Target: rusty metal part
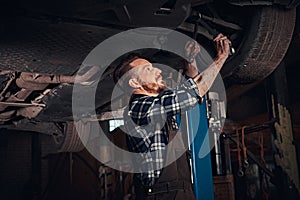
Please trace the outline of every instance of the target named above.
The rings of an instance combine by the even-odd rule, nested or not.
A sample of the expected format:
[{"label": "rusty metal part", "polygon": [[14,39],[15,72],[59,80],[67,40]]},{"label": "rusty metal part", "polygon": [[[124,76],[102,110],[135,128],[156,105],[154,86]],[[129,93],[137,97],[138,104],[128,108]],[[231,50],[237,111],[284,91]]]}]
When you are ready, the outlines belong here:
[{"label": "rusty metal part", "polygon": [[[254,154],[247,149],[246,152],[249,157],[263,170],[266,174],[272,178],[276,177],[274,175],[274,174],[259,161]],[[240,146],[243,144],[239,143],[241,142],[231,137],[230,135],[226,134],[226,137],[230,139],[229,140],[233,142],[237,145],[239,144]]]},{"label": "rusty metal part", "polygon": [[[40,74],[38,75],[34,73],[24,72],[23,72],[17,80],[17,85],[22,88],[22,84],[23,82],[27,83],[31,83],[32,85],[37,84],[46,84],[44,85],[51,84],[57,84],[62,83],[62,79],[64,79],[64,82],[71,83],[73,83],[75,79],[74,78],[73,76],[64,76],[66,77],[59,75],[44,75]],[[18,83],[20,82],[21,84]],[[65,78],[62,78],[63,77]]]},{"label": "rusty metal part", "polygon": [[[28,107],[21,109],[17,110],[17,111],[16,115],[25,117],[29,119],[33,119],[34,118],[42,111],[44,107],[42,106],[28,106]],[[41,105],[43,105],[42,103]]]},{"label": "rusty metal part", "polygon": [[[4,110],[8,107],[19,107],[19,109],[18,110],[14,112],[17,116],[23,116],[28,118],[31,119],[37,116],[44,107],[46,107],[46,105],[41,103],[38,102],[40,101],[33,101],[30,103],[23,102],[27,99],[27,98],[33,91],[31,90],[22,88],[22,89],[15,94],[10,96],[5,102],[0,102],[0,111],[2,111]],[[6,121],[10,120],[12,116],[9,116],[4,120],[4,116],[3,115],[1,121],[2,121]]]},{"label": "rusty metal part", "polygon": [[14,71],[8,70],[0,70],[0,75],[5,75],[14,73]]},{"label": "rusty metal part", "polygon": [[[276,119],[274,118],[270,120],[259,124],[247,125],[249,126],[245,127],[245,135],[257,132],[271,127],[269,126],[272,125],[275,121],[276,123]],[[228,132],[225,134],[232,136],[233,138],[236,134],[236,129],[240,127],[234,128],[234,131],[230,132]]]},{"label": "rusty metal part", "polygon": [[248,126],[243,126],[242,129],[242,147],[244,160],[243,165],[245,168],[249,167],[249,163],[247,157],[247,152],[246,154],[247,149],[245,143],[245,128]]},{"label": "rusty metal part", "polygon": [[0,107],[1,105],[6,106],[21,107],[37,107],[35,106],[41,107],[45,107],[46,105],[44,104],[30,103],[14,102],[0,102]]},{"label": "rusty metal part", "polygon": [[6,92],[9,87],[15,78],[15,73],[14,73],[10,71],[0,71],[0,75],[6,75],[10,74],[9,80],[7,82],[5,86],[1,92],[0,93],[0,100],[1,102],[4,98],[4,96],[3,96]]},{"label": "rusty metal part", "polygon": [[30,106],[23,108],[22,108],[17,111],[17,115],[19,115],[25,117],[29,119],[35,118],[43,109],[46,105],[40,103],[43,97],[51,91],[51,89],[46,89],[48,90],[43,91],[43,93],[42,93],[32,101],[31,100],[31,105],[35,105],[34,106]]},{"label": "rusty metal part", "polygon": [[50,89],[47,89],[45,90],[37,97],[32,101],[30,102],[35,103],[40,103],[43,98],[44,97],[53,90]]},{"label": "rusty metal part", "polygon": [[[17,94],[12,95],[6,99],[6,101],[2,103],[8,102],[6,103],[10,102],[12,103],[13,102],[21,102],[25,100],[31,93],[33,91],[25,89],[21,89],[21,90],[16,93]],[[3,105],[5,104],[1,105],[0,103],[0,111],[3,110],[9,106]]]},{"label": "rusty metal part", "polygon": [[9,111],[0,113],[0,123],[3,122],[9,121],[13,116],[14,115],[16,111],[14,110]]},{"label": "rusty metal part", "polygon": [[[79,83],[85,85],[89,85],[95,82],[99,77],[97,76],[99,71],[99,67],[95,66],[87,67],[82,68],[77,74],[72,76],[54,75],[43,75],[35,73],[23,72],[20,75],[16,80],[17,86],[21,88],[21,90],[7,98],[5,102],[0,102],[0,111],[4,110],[8,107],[14,106],[15,107],[24,107],[18,110],[16,114],[19,116],[23,116],[30,119],[35,118],[41,111],[46,105],[40,103],[41,99],[48,93],[50,92],[50,90],[46,90],[34,100],[30,103],[25,103],[25,101],[33,91],[38,90],[44,90],[49,84],[72,83]],[[6,119],[7,120],[11,118],[11,116]]]},{"label": "rusty metal part", "polygon": [[[100,76],[99,71],[100,73],[100,67],[98,66],[84,66],[86,67],[81,67],[81,68],[77,73],[76,75],[72,76],[73,78],[74,76],[74,83],[79,83],[83,85],[90,85],[95,82],[99,80]],[[104,77],[111,73],[112,72],[106,72],[108,73],[104,73],[103,76]],[[67,78],[69,76],[63,76],[62,78],[66,77]]]},{"label": "rusty metal part", "polygon": [[[20,108],[12,113],[17,115],[18,116],[22,116],[31,119],[36,117],[46,105],[41,103],[40,102],[41,98],[47,93],[43,93],[30,103],[26,103],[24,102],[28,96],[32,93],[32,90],[30,90],[22,88],[21,90],[16,93],[16,94],[11,96],[4,102],[0,102],[0,110],[4,110],[8,107],[18,107]],[[3,115],[3,112],[2,114],[1,121],[7,121],[11,119],[13,115]],[[48,91],[49,93],[49,90],[45,90]]]},{"label": "rusty metal part", "polygon": [[99,70],[99,66],[92,66],[92,67],[82,74],[80,73],[85,70],[84,69],[80,71],[75,75],[71,76],[59,75],[50,75],[40,74],[25,72],[21,73],[20,77],[16,80],[18,86],[22,88],[24,88],[24,82],[27,89],[35,88],[34,87],[38,86],[37,88],[32,90],[38,90],[39,88],[38,84],[41,84],[41,89],[43,89],[49,84],[72,83],[71,84],[75,83],[80,83],[86,85],[88,85],[94,82],[96,80],[92,80],[90,79],[96,75],[94,74],[98,74]]},{"label": "rusty metal part", "polygon": [[12,106],[21,106],[22,103],[24,107],[24,102],[28,96],[32,93],[32,90],[24,89],[19,90],[16,94],[12,95],[11,96],[7,98],[5,102],[1,102],[0,105],[0,111],[2,111],[6,109],[7,107]]},{"label": "rusty metal part", "polygon": [[25,89],[32,90],[42,90],[46,88],[48,84],[46,83],[40,83],[28,81],[23,78],[23,77],[27,75],[23,74],[26,72],[22,72],[24,73],[21,73],[20,77],[16,79],[16,83],[18,87]]},{"label": "rusty metal part", "polygon": [[28,89],[22,89],[15,94],[16,95],[12,95],[5,101],[8,102],[21,102],[26,100],[28,96],[32,93],[32,90]]}]

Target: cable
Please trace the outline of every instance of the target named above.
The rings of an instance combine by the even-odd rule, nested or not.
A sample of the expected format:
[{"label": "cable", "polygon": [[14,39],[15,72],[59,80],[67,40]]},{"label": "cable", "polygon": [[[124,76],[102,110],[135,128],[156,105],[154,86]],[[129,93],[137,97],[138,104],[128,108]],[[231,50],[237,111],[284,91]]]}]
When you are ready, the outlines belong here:
[{"label": "cable", "polygon": [[247,149],[245,143],[245,128],[248,126],[243,126],[242,129],[242,146],[243,152],[244,162],[244,166],[245,168],[249,167],[249,163],[247,157]]}]

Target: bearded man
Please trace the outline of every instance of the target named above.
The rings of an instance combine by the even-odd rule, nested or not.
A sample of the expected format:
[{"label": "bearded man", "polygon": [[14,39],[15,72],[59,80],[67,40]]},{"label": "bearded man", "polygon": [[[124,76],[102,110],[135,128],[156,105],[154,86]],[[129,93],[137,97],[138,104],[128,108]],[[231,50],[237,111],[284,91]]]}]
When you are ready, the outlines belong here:
[{"label": "bearded man", "polygon": [[185,46],[187,58],[190,62],[186,64],[185,75],[189,78],[174,89],[168,89],[162,78],[161,70],[152,65],[148,60],[136,56],[128,58],[121,63],[115,71],[114,76],[120,87],[128,94],[132,94],[130,100],[127,110],[124,114],[124,124],[126,128],[128,137],[128,149],[138,154],[136,164],[139,165],[141,173],[134,174],[134,182],[136,199],[178,199],[193,200],[195,197],[192,189],[191,176],[191,172],[188,159],[185,152],[187,148],[181,138],[183,133],[180,132],[175,116],[194,107],[202,101],[202,98],[208,91],[229,55],[231,43],[227,37],[220,34],[214,39],[217,55],[212,64],[206,69],[202,73],[198,73],[195,57],[200,51],[200,46],[193,41],[189,41]]}]

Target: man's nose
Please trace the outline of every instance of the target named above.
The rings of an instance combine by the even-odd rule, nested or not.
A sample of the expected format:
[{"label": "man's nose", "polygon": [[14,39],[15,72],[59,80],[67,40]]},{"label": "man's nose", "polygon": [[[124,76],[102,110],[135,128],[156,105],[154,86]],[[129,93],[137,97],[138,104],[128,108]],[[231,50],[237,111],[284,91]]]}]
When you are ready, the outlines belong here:
[{"label": "man's nose", "polygon": [[161,75],[161,71],[162,72],[159,68],[155,68],[156,72],[157,75]]}]

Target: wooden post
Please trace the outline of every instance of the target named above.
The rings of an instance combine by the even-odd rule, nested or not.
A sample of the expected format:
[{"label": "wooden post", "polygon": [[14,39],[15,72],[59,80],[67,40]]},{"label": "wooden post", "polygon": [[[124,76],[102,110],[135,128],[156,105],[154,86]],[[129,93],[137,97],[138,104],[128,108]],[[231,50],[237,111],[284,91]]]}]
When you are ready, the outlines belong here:
[{"label": "wooden post", "polygon": [[[269,108],[270,116],[276,120],[275,124],[273,128],[274,134],[273,144],[276,152],[275,157],[275,162],[277,166],[281,167],[282,171],[287,174],[288,178],[287,184],[290,184],[285,188],[290,188],[295,187],[300,194],[299,175],[297,161],[296,151],[294,143],[292,124],[290,115],[289,102],[289,97],[285,66],[283,61],[274,72],[268,81],[266,89],[267,89],[267,96],[270,101]],[[285,191],[287,192],[291,194],[291,192]],[[285,196],[287,199],[289,198]]]}]

